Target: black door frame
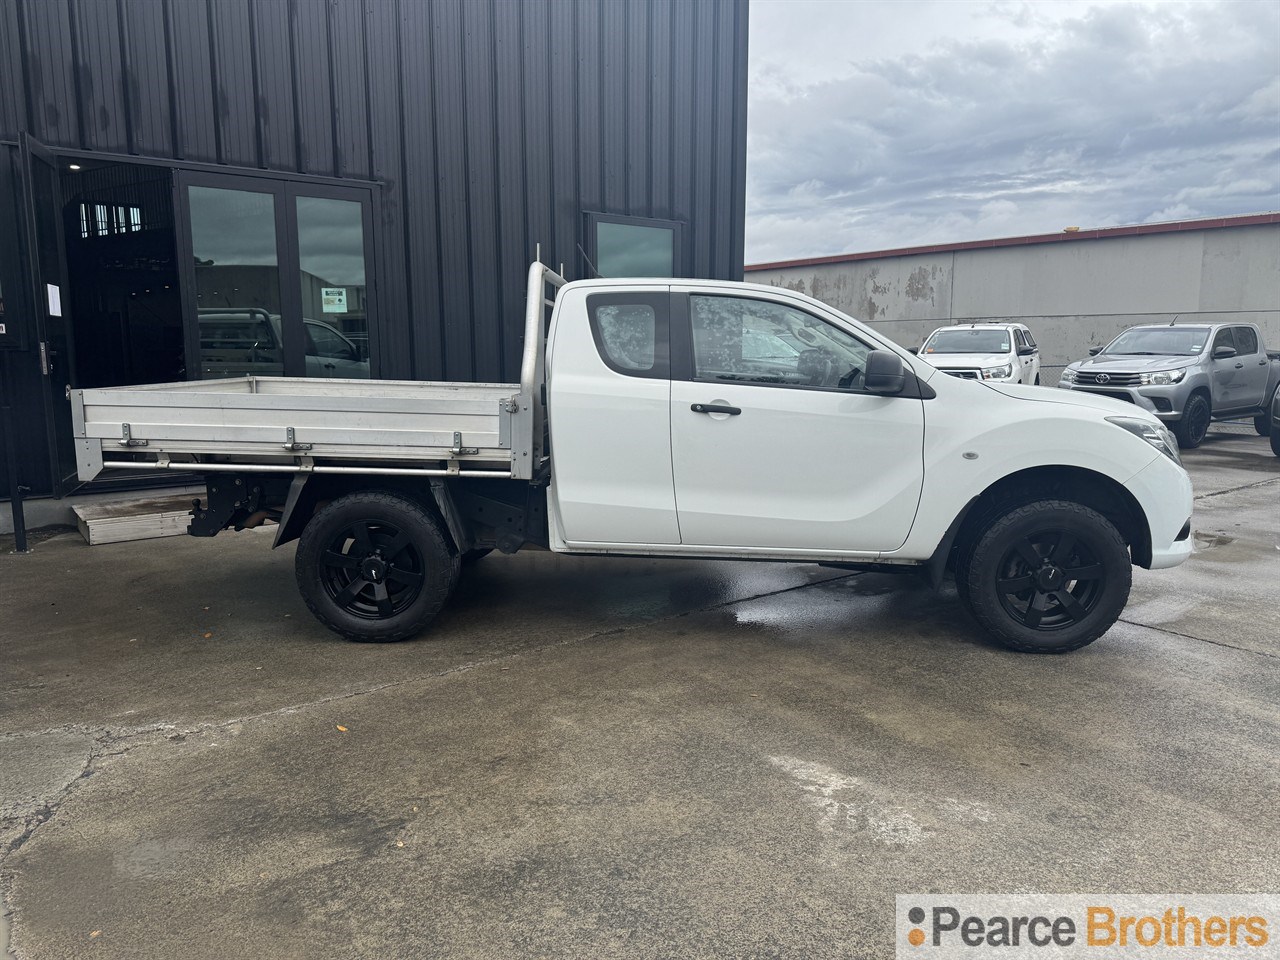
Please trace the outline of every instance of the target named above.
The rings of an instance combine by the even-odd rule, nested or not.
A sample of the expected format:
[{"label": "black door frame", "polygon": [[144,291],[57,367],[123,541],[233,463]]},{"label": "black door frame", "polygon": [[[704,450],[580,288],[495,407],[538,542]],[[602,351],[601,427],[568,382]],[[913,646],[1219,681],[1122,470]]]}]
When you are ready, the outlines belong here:
[{"label": "black door frame", "polygon": [[[75,377],[74,340],[69,312],[70,298],[64,229],[64,212],[58,160],[52,150],[24,132],[19,143],[23,201],[24,272],[29,279],[28,292],[34,342],[38,351],[45,396],[46,430],[50,461],[52,493],[56,497],[65,496],[79,486],[69,396]],[[51,180],[52,210],[39,209],[36,191],[37,164],[47,167]],[[39,218],[43,216],[52,218],[53,263],[47,263],[40,242]],[[51,313],[50,286],[58,289],[59,313]],[[55,274],[56,284],[47,284],[50,271]]]},{"label": "black door frame", "polygon": [[304,376],[306,367],[305,334],[302,313],[302,290],[296,281],[301,276],[297,228],[296,199],[304,196],[360,203],[365,274],[366,323],[368,332],[368,357],[372,379],[379,374],[378,344],[380,317],[378,310],[373,226],[378,193],[373,184],[362,182],[336,184],[275,176],[264,177],[248,172],[215,172],[176,167],[174,181],[174,211],[180,289],[183,308],[187,379],[199,379],[201,367],[194,258],[187,190],[191,186],[246,191],[273,196],[277,262],[280,294],[284,368],[285,376]]}]

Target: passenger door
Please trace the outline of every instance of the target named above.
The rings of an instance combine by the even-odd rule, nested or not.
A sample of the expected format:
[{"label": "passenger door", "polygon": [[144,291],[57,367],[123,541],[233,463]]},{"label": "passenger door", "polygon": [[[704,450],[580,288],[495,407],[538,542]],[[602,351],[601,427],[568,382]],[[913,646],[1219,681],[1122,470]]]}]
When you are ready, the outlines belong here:
[{"label": "passenger door", "polygon": [[[1238,354],[1231,327],[1222,327],[1216,332],[1210,348],[1210,362],[1212,373],[1213,389],[1212,407],[1215,412],[1233,409],[1243,403],[1238,399],[1243,392],[1241,385],[1243,380],[1242,372],[1244,365]],[[1217,358],[1216,353],[1220,347],[1228,347],[1235,351],[1231,356]]]},{"label": "passenger door", "polygon": [[759,297],[708,295],[693,287],[673,296],[672,349],[676,374],[671,386],[671,456],[681,543],[693,546],[790,551],[872,553],[899,548],[910,533],[922,488],[924,412],[921,399],[872,395],[860,390],[861,372],[873,347],[833,322],[787,303]]},{"label": "passenger door", "polygon": [[1234,337],[1237,350],[1237,360],[1242,366],[1238,368],[1240,372],[1240,391],[1235,406],[1262,406],[1265,401],[1264,395],[1269,380],[1269,361],[1261,346],[1256,330],[1248,325],[1234,327]]}]

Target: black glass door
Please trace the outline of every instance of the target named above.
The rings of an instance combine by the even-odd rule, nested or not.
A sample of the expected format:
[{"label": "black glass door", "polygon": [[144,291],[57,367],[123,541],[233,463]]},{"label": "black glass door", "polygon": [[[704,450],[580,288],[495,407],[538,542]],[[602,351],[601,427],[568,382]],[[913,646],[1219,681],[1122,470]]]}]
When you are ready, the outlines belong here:
[{"label": "black glass door", "polygon": [[30,277],[36,345],[38,350],[44,389],[54,494],[61,497],[76,487],[76,461],[69,394],[75,367],[70,329],[70,302],[62,225],[63,215],[58,162],[46,147],[24,134],[21,146],[24,202],[23,233]]},{"label": "black glass door", "polygon": [[247,376],[295,376],[363,379],[371,376],[370,341],[375,336],[376,314],[367,279],[370,273],[371,190],[265,178],[183,171],[179,176],[175,206],[181,213],[179,258],[182,263],[189,378],[202,379]]}]

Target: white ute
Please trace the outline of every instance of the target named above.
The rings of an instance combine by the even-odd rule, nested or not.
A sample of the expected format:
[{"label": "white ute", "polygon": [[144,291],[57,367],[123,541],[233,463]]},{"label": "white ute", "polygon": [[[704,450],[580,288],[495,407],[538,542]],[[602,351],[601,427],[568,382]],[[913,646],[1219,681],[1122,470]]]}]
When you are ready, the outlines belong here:
[{"label": "white ute", "polygon": [[1023,324],[973,323],[939,328],[932,332],[918,351],[918,355],[931,365],[953,376],[969,379],[988,380],[1036,385],[1040,383],[1040,356],[1038,347],[1030,330]]},{"label": "white ute", "polygon": [[352,640],[399,640],[421,632],[448,600],[466,560],[536,545],[560,553],[791,561],[920,574],[937,586],[951,570],[962,602],[989,634],[1018,651],[1057,653],[1087,645],[1114,624],[1129,596],[1132,564],[1154,569],[1180,564],[1190,553],[1191,486],[1168,431],[1148,413],[1101,397],[946,376],[864,325],[817,301],[788,290],[739,283],[659,279],[566,281],[539,263],[530,269],[521,383],[491,384],[245,378],[73,391],[82,479],[113,467],[172,469],[206,474],[209,497],[194,510],[189,532],[201,537],[275,520],[278,545],[298,538],[295,572],[303,597],[321,622]]}]

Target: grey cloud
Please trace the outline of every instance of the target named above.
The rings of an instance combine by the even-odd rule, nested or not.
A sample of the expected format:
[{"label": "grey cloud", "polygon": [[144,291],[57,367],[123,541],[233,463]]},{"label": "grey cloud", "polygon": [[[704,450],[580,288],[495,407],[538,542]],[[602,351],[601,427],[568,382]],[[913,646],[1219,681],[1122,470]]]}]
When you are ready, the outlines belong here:
[{"label": "grey cloud", "polygon": [[1122,5],[1090,8],[1081,16],[1041,27],[1036,36],[942,40],[925,50],[858,62],[843,75],[790,89],[776,75],[760,93],[753,87],[749,127],[748,262],[1019,233],[1149,220],[1155,213],[1181,217],[1249,212],[1280,207],[1280,176],[1274,155],[1280,140],[1278,65],[1280,61],[1280,8],[1268,4]]}]

